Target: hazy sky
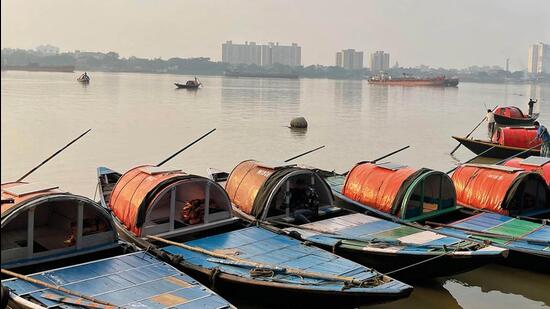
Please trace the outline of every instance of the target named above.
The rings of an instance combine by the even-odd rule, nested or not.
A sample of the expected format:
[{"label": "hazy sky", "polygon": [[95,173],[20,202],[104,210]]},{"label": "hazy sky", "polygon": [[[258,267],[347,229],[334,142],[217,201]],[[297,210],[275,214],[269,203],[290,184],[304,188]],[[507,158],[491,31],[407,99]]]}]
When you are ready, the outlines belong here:
[{"label": "hazy sky", "polygon": [[360,1],[338,0],[334,1],[306,0],[185,0],[178,1],[164,0],[105,0],[80,1],[72,0],[52,1],[1,0],[1,47],[31,48],[47,43],[57,46],[63,50],[114,51],[125,57],[133,55],[140,57],[189,57],[206,56],[216,60],[221,60],[221,43],[231,39],[235,42],[254,41],[258,43],[274,42],[287,43],[296,42],[302,46],[302,61],[304,65],[317,64],[334,65],[336,51],[348,48],[363,50],[367,53],[377,50],[385,50],[391,54],[391,65],[397,60],[403,66],[427,65],[460,68],[472,65],[504,65],[506,56],[510,58],[511,69],[526,68],[528,45],[541,41],[550,43],[550,0],[366,0]]}]

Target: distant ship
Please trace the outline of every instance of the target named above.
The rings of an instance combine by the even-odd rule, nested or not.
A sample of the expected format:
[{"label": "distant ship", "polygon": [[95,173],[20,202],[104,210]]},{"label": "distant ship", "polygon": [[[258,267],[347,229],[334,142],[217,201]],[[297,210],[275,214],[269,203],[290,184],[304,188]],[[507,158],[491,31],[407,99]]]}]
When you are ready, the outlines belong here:
[{"label": "distant ship", "polygon": [[284,78],[295,79],[299,78],[298,74],[292,73],[280,73],[258,72],[243,72],[232,70],[227,70],[224,72],[224,76],[239,77],[244,77],[265,78]]},{"label": "distant ship", "polygon": [[368,80],[369,84],[386,85],[416,86],[431,86],[452,87],[456,87],[459,82],[459,78],[447,78],[444,76],[435,77],[431,78],[422,78],[411,76],[406,75],[402,77],[393,77],[385,75],[377,75],[372,77]]},{"label": "distant ship", "polygon": [[75,69],[75,65],[41,65],[37,63],[31,63],[27,65],[2,65],[2,71],[6,70],[7,71],[31,71],[52,72],[62,72],[73,73]]}]

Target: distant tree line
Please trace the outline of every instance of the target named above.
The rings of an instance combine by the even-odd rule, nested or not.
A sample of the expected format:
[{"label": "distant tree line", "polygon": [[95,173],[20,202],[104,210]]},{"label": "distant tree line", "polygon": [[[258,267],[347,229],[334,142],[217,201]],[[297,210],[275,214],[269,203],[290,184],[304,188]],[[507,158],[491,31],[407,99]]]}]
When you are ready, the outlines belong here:
[{"label": "distant tree line", "polygon": [[[74,65],[76,70],[87,71],[160,73],[195,75],[223,75],[225,71],[235,71],[249,73],[295,74],[301,77],[312,78],[353,79],[362,79],[367,78],[375,74],[366,68],[357,70],[348,70],[340,67],[332,66],[315,65],[294,67],[276,64],[267,67],[250,64],[231,65],[226,63],[212,61],[208,58],[172,58],[165,60],[160,58],[150,59],[134,57],[124,58],[120,57],[118,53],[114,52],[103,53],[99,52],[84,52],[78,51],[53,54],[44,54],[34,50],[12,49],[6,48],[1,51],[2,66],[9,65],[25,66],[30,64],[47,65]],[[433,77],[437,76],[458,77],[461,81],[482,82],[501,82],[534,81],[550,82],[550,75],[528,76],[525,71],[508,72],[497,66],[487,67],[472,66],[468,68],[459,70],[455,69],[433,68],[423,65],[415,68],[408,68],[394,67],[387,72],[390,76],[399,77],[406,75],[421,77]]]}]

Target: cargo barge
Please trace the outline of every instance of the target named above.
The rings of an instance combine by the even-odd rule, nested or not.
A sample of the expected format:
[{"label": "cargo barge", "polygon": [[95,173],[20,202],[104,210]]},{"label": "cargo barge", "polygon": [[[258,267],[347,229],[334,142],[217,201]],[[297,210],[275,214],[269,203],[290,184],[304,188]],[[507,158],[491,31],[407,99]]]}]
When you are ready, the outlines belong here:
[{"label": "cargo barge", "polygon": [[456,87],[459,82],[459,78],[447,78],[444,76],[435,77],[431,78],[421,78],[409,76],[399,77],[393,77],[385,75],[378,75],[372,77],[368,80],[369,84],[384,85],[414,86],[428,86],[451,87]]}]

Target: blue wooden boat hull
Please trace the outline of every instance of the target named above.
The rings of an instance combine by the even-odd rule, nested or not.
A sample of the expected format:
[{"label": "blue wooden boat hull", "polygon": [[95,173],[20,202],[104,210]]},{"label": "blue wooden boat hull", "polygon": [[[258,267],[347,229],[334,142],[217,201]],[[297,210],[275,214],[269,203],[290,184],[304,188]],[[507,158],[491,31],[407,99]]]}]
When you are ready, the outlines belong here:
[{"label": "blue wooden boat hull", "polygon": [[[132,307],[153,308],[230,308],[231,304],[190,277],[166,263],[160,261],[148,252],[141,251],[128,254],[72,266],[47,271],[30,275],[33,278],[102,300],[124,308]],[[60,303],[45,298],[43,293],[52,293],[63,296],[76,297],[54,290],[46,289],[41,286],[18,279],[7,279],[2,281],[2,284],[11,290],[12,303],[25,306],[24,299],[29,299],[40,303],[47,308],[54,307],[59,308]],[[67,304],[61,304],[67,308],[81,308]]]},{"label": "blue wooden boat hull", "polygon": [[186,242],[187,245],[198,247],[213,251],[233,253],[240,258],[262,263],[338,276],[349,276],[359,280],[372,281],[372,285],[363,287],[347,286],[342,282],[298,277],[275,272],[271,277],[252,277],[250,268],[222,263],[206,255],[175,246],[169,246],[161,249],[173,263],[189,273],[195,274],[200,278],[209,282],[224,295],[236,297],[241,301],[249,299],[268,299],[270,304],[279,301],[288,306],[290,300],[296,304],[308,305],[319,304],[335,304],[358,305],[379,302],[384,302],[408,296],[413,288],[408,285],[353,262],[320,249],[303,245],[300,241],[256,227],[247,228]]}]

